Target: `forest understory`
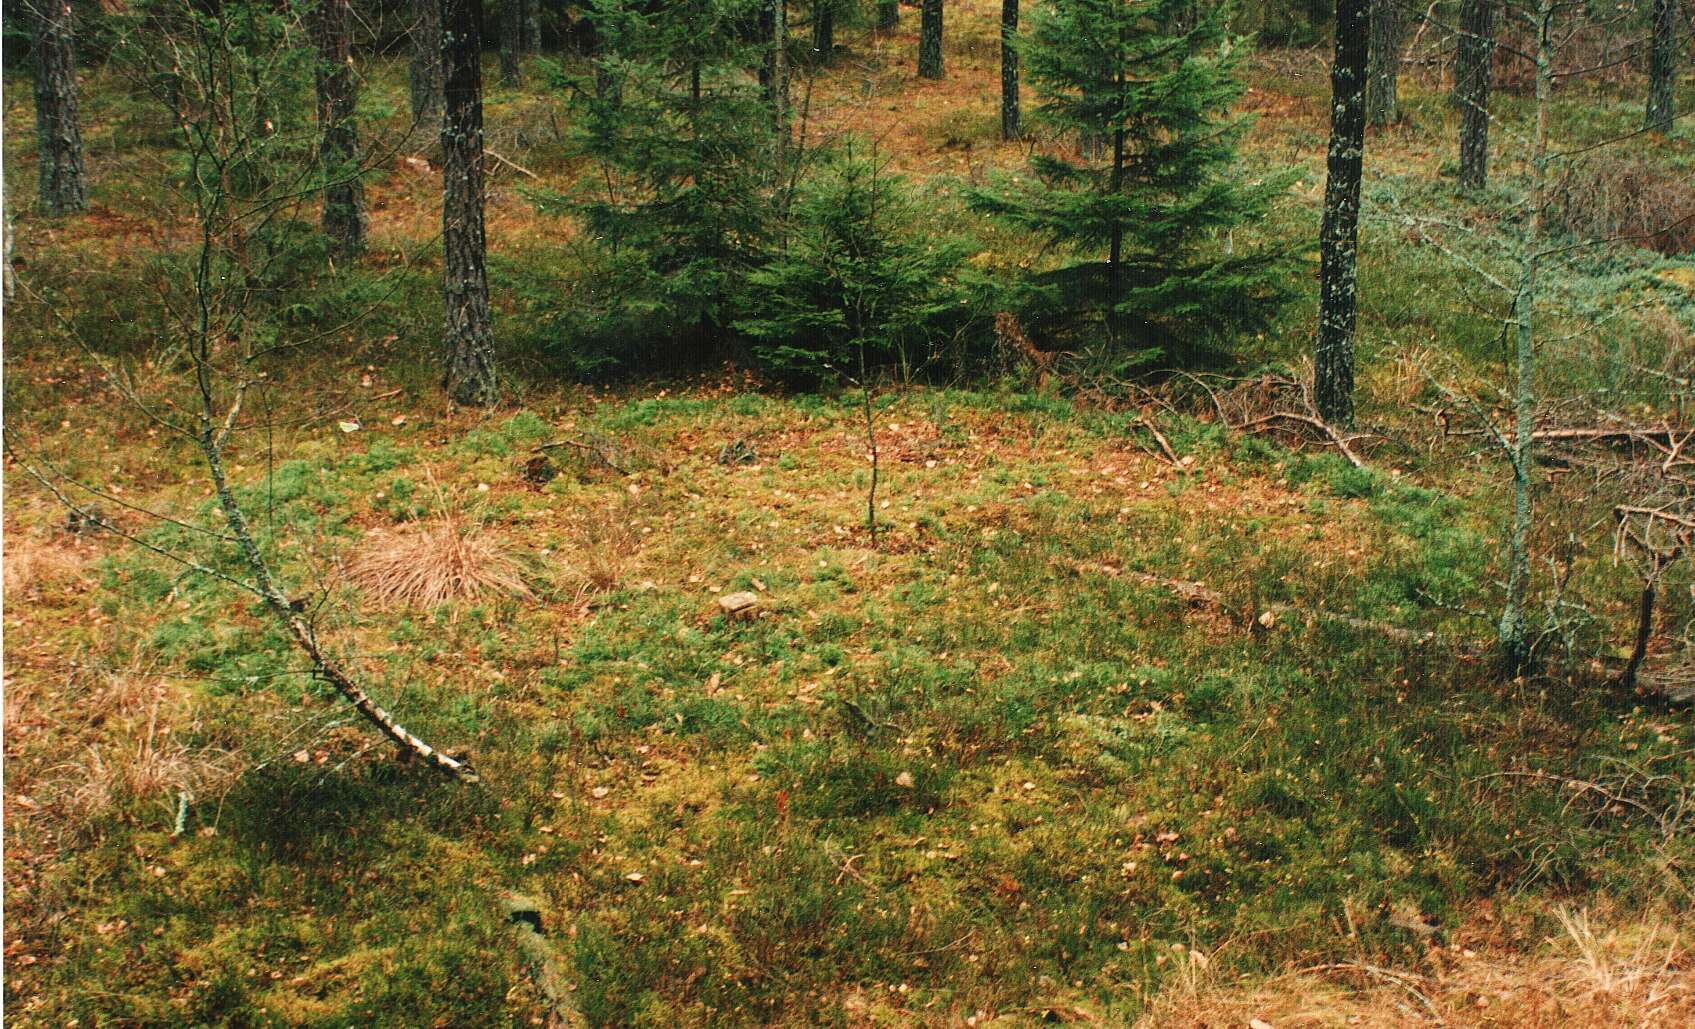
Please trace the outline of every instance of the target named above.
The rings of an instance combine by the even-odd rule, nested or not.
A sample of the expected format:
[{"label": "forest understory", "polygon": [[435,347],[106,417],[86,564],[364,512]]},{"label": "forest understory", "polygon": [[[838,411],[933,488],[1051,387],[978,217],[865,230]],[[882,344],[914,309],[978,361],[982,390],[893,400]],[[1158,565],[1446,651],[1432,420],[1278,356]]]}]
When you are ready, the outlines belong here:
[{"label": "forest understory", "polygon": [[[1396,122],[1368,130],[1361,206],[1354,426],[1321,418],[1311,389],[1332,82],[1330,45],[1261,45],[1243,59],[1241,168],[1277,192],[1266,214],[1218,245],[1279,250],[1288,300],[1240,334],[1161,340],[1167,361],[1137,365],[965,299],[946,332],[983,341],[963,360],[941,347],[844,368],[845,350],[795,374],[796,348],[723,350],[681,368],[653,357],[593,290],[614,279],[571,196],[600,171],[561,143],[574,132],[565,82],[588,66],[568,49],[523,58],[524,85],[506,87],[485,57],[487,263],[499,401],[455,404],[442,389],[442,145],[410,118],[405,50],[358,55],[367,241],[351,258],[266,254],[262,374],[241,388],[220,453],[230,490],[293,610],[385,712],[478,778],[440,776],[361,720],[257,594],[199,444],[165,425],[201,401],[175,326],[192,322],[192,258],[206,228],[179,199],[186,168],[164,109],[106,64],[80,72],[86,213],[38,214],[30,73],[7,67],[4,154],[15,281],[5,309],[5,999],[8,1024],[41,1025],[1641,1026],[1695,1025],[1695,684],[1691,482],[1695,477],[1695,222],[1695,126],[1640,134],[1643,81],[1629,66],[1541,99],[1562,151],[1633,135],[1551,186],[1563,232],[1622,237],[1543,260],[1535,518],[1525,547],[1533,661],[1507,675],[1498,649],[1513,522],[1512,344],[1489,284],[1519,261],[1535,87],[1507,65],[1497,80],[1495,179],[1480,192],[1456,184],[1451,68],[1409,28]],[[1051,140],[1001,140],[1001,4],[949,3],[945,79],[916,78],[917,7],[888,31],[844,20],[830,62],[794,72],[805,146],[856,145],[912,187],[919,240],[959,250],[960,281],[1059,269],[1065,249],[969,206]]]}]

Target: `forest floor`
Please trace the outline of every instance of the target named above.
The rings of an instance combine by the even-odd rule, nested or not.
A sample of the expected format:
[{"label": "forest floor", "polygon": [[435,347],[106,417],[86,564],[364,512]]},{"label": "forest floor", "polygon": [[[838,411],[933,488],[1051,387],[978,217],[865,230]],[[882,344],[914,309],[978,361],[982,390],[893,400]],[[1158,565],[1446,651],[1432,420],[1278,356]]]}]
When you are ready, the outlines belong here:
[{"label": "forest floor", "polygon": [[[1383,446],[1361,470],[1334,454],[1231,431],[1204,414],[1154,413],[1171,457],[1145,431],[1144,414],[1008,382],[979,390],[890,385],[875,398],[878,536],[866,531],[870,463],[860,394],[785,395],[738,371],[607,388],[547,385],[521,354],[509,403],[491,414],[449,407],[415,353],[432,349],[434,179],[399,160],[372,188],[377,279],[348,279],[390,307],[297,366],[241,435],[234,457],[241,495],[289,582],[306,587],[332,647],[409,729],[473,762],[484,784],[467,789],[400,762],[318,683],[252,601],[107,534],[81,532],[8,453],[5,516],[5,995],[10,1023],[24,1025],[1037,1025],[1675,1025],[1695,1022],[1689,797],[1695,735],[1689,716],[1620,699],[1586,663],[1505,683],[1488,657],[1382,628],[1487,642],[1496,586],[1501,476],[1475,449]],[[6,416],[27,452],[103,489],[102,512],[150,542],[234,570],[214,541],[142,515],[152,509],[211,522],[207,484],[189,449],[144,424],[105,387],[99,367],[35,318],[44,342],[7,337]],[[94,88],[87,101],[95,215],[62,225],[19,217],[20,268],[30,288],[86,298],[64,331],[107,339],[156,331],[160,319],[104,305],[149,303],[148,247],[169,246],[179,226],[143,213],[166,152],[120,130],[122,101]],[[966,180],[1018,162],[1020,147],[993,142],[996,58],[991,5],[977,0],[958,21],[948,81],[912,92],[905,68],[848,52],[818,87],[819,124],[876,126],[901,91],[885,140],[903,171]],[[1487,352],[1489,320],[1451,312],[1452,276],[1409,247],[1367,250],[1363,407],[1381,428],[1421,421],[1421,361]],[[497,308],[516,335],[551,331],[539,301],[570,230],[535,205],[574,174],[546,145],[546,95],[491,92],[490,145],[524,170],[496,174],[489,227]],[[1323,54],[1264,54],[1254,68],[1254,159],[1306,168],[1290,223],[1315,220],[1325,91]],[[353,571],[372,553],[436,557],[421,526],[480,548],[522,584],[434,606],[379,603]],[[1408,125],[1382,134],[1378,187],[1441,162],[1448,115],[1435,91],[1409,83]],[[1634,593],[1599,543],[1578,549],[1568,579],[1619,647],[1628,642]],[[514,892],[534,901],[565,1001],[548,999],[503,906]],[[1676,296],[1690,262],[1619,258],[1640,297]],[[1308,303],[1244,362],[1297,355]],[[6,137],[7,179],[28,181],[27,133]],[[377,66],[372,91],[397,103],[404,68]],[[1695,161],[1688,128],[1662,145],[1668,167]],[[7,121],[25,125],[29,90],[7,82]],[[752,592],[751,612],[725,614],[720,598]],[[169,371],[134,360],[144,386]]]}]

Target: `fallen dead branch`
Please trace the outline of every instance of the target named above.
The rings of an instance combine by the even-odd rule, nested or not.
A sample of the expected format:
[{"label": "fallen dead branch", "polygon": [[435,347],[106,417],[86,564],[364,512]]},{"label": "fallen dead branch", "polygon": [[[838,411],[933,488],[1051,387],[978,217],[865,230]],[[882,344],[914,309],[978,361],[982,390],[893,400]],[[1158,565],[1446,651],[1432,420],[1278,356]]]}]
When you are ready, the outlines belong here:
[{"label": "fallen dead branch", "polygon": [[1301,442],[1310,442],[1333,448],[1355,467],[1363,469],[1368,466],[1356,447],[1363,441],[1374,438],[1375,433],[1347,432],[1326,422],[1319,414],[1310,394],[1310,387],[1305,380],[1270,374],[1247,380],[1221,380],[1216,385],[1197,375],[1185,374],[1183,379],[1201,390],[1218,422],[1230,431],[1254,434],[1275,431],[1292,432]]},{"label": "fallen dead branch", "polygon": [[1618,680],[1624,690],[1634,690],[1651,641],[1657,593],[1666,570],[1678,560],[1695,541],[1695,518],[1689,518],[1675,501],[1656,507],[1641,505],[1617,505],[1614,509],[1616,524],[1614,543],[1614,562],[1630,564],[1641,581],[1638,603],[1637,627],[1630,657]]},{"label": "fallen dead branch", "polygon": [[[1531,434],[1532,441],[1548,443],[1634,443],[1645,444],[1666,454],[1665,468],[1695,460],[1695,456],[1685,457],[1684,450],[1695,436],[1695,429],[1666,424],[1657,426],[1604,426],[1547,428],[1534,430]],[[1446,437],[1462,437],[1493,435],[1487,428],[1457,429],[1449,427],[1445,411],[1438,411],[1436,417]],[[1505,432],[1502,437],[1510,444],[1516,443],[1516,434]]]},{"label": "fallen dead branch", "polygon": [[547,1002],[552,1019],[549,1024],[574,1029],[587,1024],[571,995],[574,986],[568,982],[561,959],[553,946],[546,937],[539,904],[529,898],[518,894],[508,893],[502,901],[520,952],[530,967],[533,980]]},{"label": "fallen dead branch", "polygon": [[1147,430],[1159,446],[1165,458],[1174,466],[1180,466],[1181,463],[1166,437],[1162,434],[1154,422],[1145,412],[1138,417],[1138,423]]},{"label": "fallen dead branch", "polygon": [[1427,986],[1427,980],[1419,975],[1357,962],[1340,962],[1310,966],[1299,971],[1306,973],[1320,974],[1331,973],[1351,973],[1387,983],[1404,991],[1418,1002],[1441,1024],[1443,1019],[1434,1002],[1422,987]]},{"label": "fallen dead branch", "polygon": [[534,449],[537,453],[554,449],[571,448],[588,455],[619,474],[628,475],[629,471],[609,455],[608,448],[600,444],[578,439],[566,438],[537,445]]},{"label": "fallen dead branch", "polygon": [[1318,417],[1283,411],[1275,411],[1250,421],[1230,427],[1238,431],[1250,431],[1259,426],[1280,420],[1296,422],[1311,426],[1326,436],[1344,457],[1356,468],[1366,468],[1365,462],[1351,449],[1349,440],[1363,438],[1357,434],[1351,437],[1342,434]]},{"label": "fallen dead branch", "polygon": [[1686,650],[1674,653],[1647,658],[1638,669],[1636,682],[1643,692],[1672,707],[1684,707],[1695,706],[1695,656]]},{"label": "fallen dead branch", "polygon": [[[436,749],[400,725],[393,716],[380,706],[324,651],[313,626],[280,589],[252,533],[225,474],[222,461],[223,434],[209,430],[198,439],[224,521],[247,566],[251,580],[243,580],[144,539],[66,496],[54,481],[19,456],[18,463],[31,478],[47,489],[62,506],[91,526],[113,534],[179,564],[257,597],[311,661],[314,676],[332,686],[360,715],[401,748],[403,752],[464,783],[475,784],[481,780],[466,762]],[[239,404],[232,406],[224,424],[226,434],[239,412]],[[7,451],[15,454],[8,437]]]}]

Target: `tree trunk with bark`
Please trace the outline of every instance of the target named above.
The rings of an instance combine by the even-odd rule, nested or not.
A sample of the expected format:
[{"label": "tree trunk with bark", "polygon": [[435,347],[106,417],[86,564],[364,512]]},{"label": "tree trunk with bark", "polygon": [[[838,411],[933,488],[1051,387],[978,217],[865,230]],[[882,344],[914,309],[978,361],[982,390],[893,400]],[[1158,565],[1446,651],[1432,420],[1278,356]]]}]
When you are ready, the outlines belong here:
[{"label": "tree trunk with bark", "polygon": [[1675,84],[1677,57],[1678,13],[1679,5],[1676,0],[1654,0],[1646,117],[1645,127],[1660,132],[1670,132],[1675,115]]},{"label": "tree trunk with bark", "polygon": [[349,0],[319,0],[316,23],[318,66],[316,72],[317,109],[320,132],[319,163],[325,179],[321,223],[336,256],[346,259],[359,255],[365,248],[366,224],[355,121],[356,89],[349,42]]},{"label": "tree trunk with bark", "polygon": [[521,87],[522,77],[520,60],[523,44],[524,0],[499,0],[500,25],[499,32],[499,67],[502,84],[510,88]]},{"label": "tree trunk with bark", "polygon": [[[1115,341],[1124,325],[1124,313],[1121,309],[1124,299],[1123,248],[1125,225],[1123,216],[1114,216],[1110,232],[1108,268],[1109,304],[1106,323],[1109,337]],[[1123,115],[1118,115],[1114,118],[1112,158],[1109,191],[1115,198],[1121,196],[1124,189],[1127,135]],[[1121,98],[1126,95],[1126,70],[1121,64],[1115,74],[1116,96]],[[1124,50],[1125,42],[1121,31],[1118,43],[1119,52]]]},{"label": "tree trunk with bark", "polygon": [[1019,22],[1019,0],[1003,0],[1001,20],[1001,133],[1004,140],[1015,140],[1022,136],[1019,76],[1019,55],[1015,45]]},{"label": "tree trunk with bark", "polygon": [[899,26],[899,0],[878,0],[877,9],[877,28],[881,30],[891,30]]},{"label": "tree trunk with bark", "polygon": [[413,51],[409,74],[411,109],[416,123],[426,127],[440,121],[443,105],[443,87],[440,0],[416,0],[411,32]]},{"label": "tree trunk with bark", "polygon": [[542,48],[540,13],[540,0],[523,0],[523,23],[522,52],[529,54],[540,53]]},{"label": "tree trunk with bark", "polygon": [[921,8],[921,18],[917,72],[919,77],[938,80],[944,78],[943,47],[943,0],[923,0]]},{"label": "tree trunk with bark", "polygon": [[83,211],[88,206],[84,178],[74,50],[74,25],[70,0],[36,0],[39,9],[33,18],[33,50],[37,67],[34,87],[39,165],[39,206],[43,213],[57,215]]},{"label": "tree trunk with bark", "polygon": [[787,44],[787,0],[764,0],[761,7],[761,30],[766,43],[766,49],[760,71],[760,79],[764,98],[772,114],[773,126],[780,139],[786,139],[788,122],[789,80]]},{"label": "tree trunk with bark", "polygon": [[491,319],[486,274],[483,181],[483,119],[481,89],[481,0],[441,0],[445,108],[441,137],[443,157],[443,220],[445,328],[445,388],[456,402],[479,405],[492,403],[498,396],[491,340]]},{"label": "tree trunk with bark", "polygon": [[1485,186],[1487,178],[1489,103],[1494,45],[1494,27],[1496,0],[1462,0],[1455,86],[1455,101],[1461,109],[1459,180],[1466,189],[1480,190]]},{"label": "tree trunk with bark", "polygon": [[1508,452],[1513,474],[1513,511],[1508,538],[1508,584],[1498,631],[1505,673],[1512,678],[1525,672],[1532,656],[1528,609],[1530,578],[1530,549],[1534,515],[1535,433],[1538,406],[1537,377],[1537,352],[1534,328],[1539,286],[1538,275],[1542,252],[1549,166],[1548,117],[1554,79],[1552,36],[1555,0],[1537,0],[1535,22],[1537,33],[1535,91],[1536,103],[1531,155],[1529,238],[1525,241],[1518,286],[1514,296],[1511,329],[1515,341],[1514,438]]},{"label": "tree trunk with bark", "polygon": [[1370,35],[1369,68],[1366,91],[1367,123],[1378,127],[1399,121],[1398,92],[1402,19],[1398,0],[1370,0]]},{"label": "tree trunk with bark", "polygon": [[1368,56],[1368,0],[1336,0],[1335,53],[1332,72],[1331,130],[1327,158],[1327,178],[1321,230],[1321,303],[1315,359],[1315,401],[1322,418],[1344,428],[1352,425],[1354,416],[1354,344],[1357,308],[1357,239],[1365,127],[1365,99]]},{"label": "tree trunk with bark", "polygon": [[834,52],[834,8],[830,0],[815,0],[812,15],[812,55],[814,63],[823,64],[829,62]]}]

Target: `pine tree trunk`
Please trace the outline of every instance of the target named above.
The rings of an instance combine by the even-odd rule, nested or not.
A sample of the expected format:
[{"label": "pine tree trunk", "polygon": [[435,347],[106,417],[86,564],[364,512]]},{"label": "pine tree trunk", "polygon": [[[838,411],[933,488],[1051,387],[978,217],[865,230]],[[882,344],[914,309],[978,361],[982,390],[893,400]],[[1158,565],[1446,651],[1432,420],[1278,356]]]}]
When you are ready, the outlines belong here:
[{"label": "pine tree trunk", "polygon": [[86,210],[87,202],[83,171],[74,46],[74,27],[70,0],[37,0],[38,13],[33,19],[33,49],[36,64],[35,93],[39,166],[39,208],[46,214],[59,215]]},{"label": "pine tree trunk", "polygon": [[320,133],[319,164],[325,179],[321,224],[335,255],[347,260],[364,251],[366,228],[363,187],[360,177],[356,124],[355,120],[356,88],[349,44],[349,0],[319,0],[315,27],[319,59],[316,74],[317,104]]},{"label": "pine tree trunk", "polygon": [[[1122,256],[1124,232],[1123,217],[1115,217],[1110,234],[1108,272],[1109,305],[1107,319],[1109,335],[1116,341],[1124,321],[1121,309],[1123,294]],[[1110,193],[1116,198],[1123,190],[1127,138],[1123,115],[1117,115],[1114,120],[1112,159],[1109,187]],[[1126,94],[1126,75],[1122,64],[1116,72],[1117,95],[1122,99]],[[1121,32],[1117,44],[1120,53],[1125,50],[1125,42]]]},{"label": "pine tree trunk", "polygon": [[499,67],[502,84],[510,88],[520,87],[522,83],[521,60],[524,14],[524,0],[499,0],[500,25],[499,38]]},{"label": "pine tree trunk", "polygon": [[1468,189],[1479,190],[1485,186],[1487,179],[1489,100],[1494,42],[1494,24],[1496,0],[1462,0],[1455,86],[1455,102],[1461,107],[1462,119],[1460,134],[1460,184]]},{"label": "pine tree trunk", "polygon": [[815,0],[812,15],[812,56],[814,63],[822,64],[830,62],[834,52],[834,8],[831,0]]},{"label": "pine tree trunk", "polygon": [[761,8],[761,28],[766,44],[766,50],[760,71],[760,81],[765,101],[772,114],[774,130],[781,139],[786,139],[788,118],[789,82],[787,44],[787,0],[763,0]]},{"label": "pine tree trunk", "polygon": [[443,220],[445,328],[445,387],[454,401],[478,405],[492,403],[497,397],[491,339],[489,298],[486,275],[483,199],[483,121],[481,87],[482,6],[480,0],[441,0],[445,108],[441,136],[443,156]]},{"label": "pine tree trunk", "polygon": [[1646,128],[1670,133],[1675,115],[1674,91],[1677,57],[1678,0],[1654,0],[1646,120]]},{"label": "pine tree trunk", "polygon": [[1369,72],[1366,91],[1367,122],[1378,127],[1399,121],[1398,96],[1398,72],[1400,63],[1401,25],[1400,0],[1370,0],[1370,33]]},{"label": "pine tree trunk", "polygon": [[877,11],[877,28],[881,30],[891,30],[899,26],[899,0],[878,0]]},{"label": "pine tree trunk", "polygon": [[921,19],[917,73],[920,78],[939,79],[944,78],[943,52],[942,48],[943,34],[943,0],[923,0],[921,8]]},{"label": "pine tree trunk", "polygon": [[1018,33],[1019,15],[1019,0],[1002,0],[1001,32],[1002,44],[1001,88],[1001,133],[1004,140],[1014,140],[1021,137],[1021,117],[1019,87],[1019,54],[1014,44]]},{"label": "pine tree trunk", "polygon": [[412,113],[416,123],[426,127],[439,122],[442,113],[443,97],[441,34],[441,10],[439,0],[416,0],[413,26],[411,31],[413,50],[409,76]]},{"label": "pine tree trunk", "polygon": [[1320,414],[1327,422],[1343,427],[1352,426],[1354,415],[1354,340],[1356,324],[1357,238],[1365,125],[1365,99],[1368,56],[1368,0],[1336,0],[1335,53],[1332,74],[1332,123],[1327,158],[1327,177],[1321,232],[1321,303],[1315,361],[1314,397]]},{"label": "pine tree trunk", "polygon": [[530,55],[541,52],[540,0],[523,0],[523,23],[522,52]]}]

